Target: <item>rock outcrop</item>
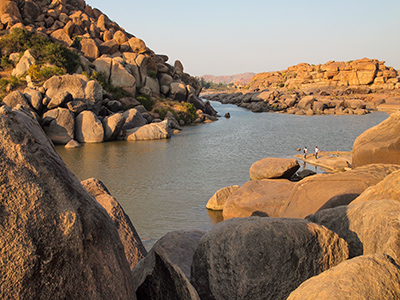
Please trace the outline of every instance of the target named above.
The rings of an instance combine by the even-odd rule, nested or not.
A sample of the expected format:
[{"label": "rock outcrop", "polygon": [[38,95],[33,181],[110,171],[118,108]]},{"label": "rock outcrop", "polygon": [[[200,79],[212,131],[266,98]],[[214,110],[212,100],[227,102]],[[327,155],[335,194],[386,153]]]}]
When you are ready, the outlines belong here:
[{"label": "rock outcrop", "polygon": [[239,185],[233,185],[235,186],[231,186],[223,188],[219,190],[211,197],[207,203],[206,208],[210,210],[223,210],[224,204],[225,204],[227,199],[235,192],[239,189]]},{"label": "rock outcrop", "polygon": [[309,279],[303,283],[294,291],[290,295],[287,300],[303,300],[326,299],[338,300],[349,299],[353,300],[376,299],[396,299],[400,298],[400,270],[397,264],[389,256],[379,254],[375,255],[368,255],[355,258],[343,262],[329,270]]},{"label": "rock outcrop", "polygon": [[398,134],[400,127],[400,113],[399,112],[390,115],[388,119],[362,133],[355,141],[353,147],[353,157],[352,161],[353,167],[376,163],[396,164],[400,164],[400,138]]},{"label": "rock outcrop", "polygon": [[107,213],[83,187],[79,181],[66,167],[36,120],[25,109],[13,110],[4,105],[0,109],[0,130],[2,138],[0,140],[1,187],[0,234],[1,246],[0,284],[1,298],[6,299],[16,298],[43,299],[55,298],[60,299],[72,298],[103,299],[135,299],[132,279],[129,266],[124,254],[122,244],[115,226]]},{"label": "rock outcrop", "polygon": [[270,217],[279,217],[286,206],[290,195],[295,185],[295,183],[285,179],[278,179],[276,180],[252,180],[246,183],[241,187],[226,200],[223,209],[223,214],[224,220],[235,217],[249,217],[256,211],[265,213]]},{"label": "rock outcrop", "polygon": [[298,219],[282,219],[255,217],[240,219],[231,219],[218,224],[203,236],[194,254],[191,273],[191,282],[196,289],[201,299],[284,299],[304,281],[338,264],[348,257],[347,243],[334,233],[319,225]]},{"label": "rock outcrop", "polygon": [[399,170],[400,166],[394,165],[375,164],[375,165],[362,166],[349,171],[330,174],[319,174],[303,179],[295,185],[291,194],[287,205],[282,212],[281,217],[288,217],[303,218],[318,211],[325,204],[334,197],[349,195],[360,194],[369,187],[376,184],[382,180],[388,175],[394,171]]},{"label": "rock outcrop", "polygon": [[251,167],[249,173],[251,180],[274,179],[282,178],[289,179],[293,176],[300,167],[299,163],[298,163],[297,159],[292,159],[274,158],[268,157],[270,158],[265,158],[254,163]]}]

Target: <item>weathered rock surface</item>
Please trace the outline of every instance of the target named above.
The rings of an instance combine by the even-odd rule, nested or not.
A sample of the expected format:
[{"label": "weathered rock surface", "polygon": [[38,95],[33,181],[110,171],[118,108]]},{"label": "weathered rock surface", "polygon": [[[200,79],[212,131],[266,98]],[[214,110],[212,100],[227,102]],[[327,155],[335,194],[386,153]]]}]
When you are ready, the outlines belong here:
[{"label": "weathered rock surface", "polygon": [[75,124],[75,138],[78,142],[83,143],[96,143],[103,142],[104,138],[104,131],[103,126],[101,122],[93,112],[89,111],[82,111],[75,119],[76,123]]},{"label": "weathered rock surface", "polygon": [[1,254],[2,263],[0,265],[1,299],[48,299],[52,298],[63,299],[69,298],[104,299],[136,299],[132,288],[133,282],[128,263],[123,252],[123,248],[114,225],[106,212],[82,186],[76,177],[69,171],[56,152],[38,123],[24,111],[11,110],[8,106],[1,106],[0,111],[0,130],[2,138],[0,142],[1,160],[1,204],[0,217],[2,226],[0,226]]},{"label": "weathered rock surface", "polygon": [[388,119],[362,133],[355,141],[353,147],[353,158],[352,163],[354,167],[373,163],[400,164],[400,137],[398,133],[400,130],[400,112],[389,115]]},{"label": "weathered rock surface", "polygon": [[170,127],[168,123],[168,119],[158,123],[153,123],[130,129],[126,131],[126,141],[135,141],[142,140],[140,141],[149,140],[165,139],[171,137]]},{"label": "weathered rock surface", "polygon": [[190,278],[190,272],[194,254],[199,242],[201,238],[205,233],[204,231],[196,230],[191,230],[187,231],[181,230],[183,231],[176,231],[170,232],[165,235],[157,241],[157,242],[153,247],[153,249],[162,248],[165,254],[172,263],[179,267],[189,280]]},{"label": "weathered rock surface", "polygon": [[120,133],[125,122],[125,119],[122,114],[117,113],[105,118],[102,121],[102,122],[104,129],[104,140],[106,141],[110,141],[116,139],[119,134]]},{"label": "weathered rock surface", "polygon": [[10,107],[14,108],[18,105],[21,105],[27,107],[25,108],[29,108],[30,106],[25,97],[20,91],[16,91],[9,93],[2,101],[2,102]]},{"label": "weathered rock surface", "polygon": [[54,76],[45,82],[43,86],[46,91],[46,95],[51,99],[59,93],[67,91],[72,95],[74,99],[78,100],[79,99],[85,99],[85,92],[86,81],[81,78],[82,77],[71,75],[64,75],[62,76]]},{"label": "weathered rock surface", "polygon": [[194,255],[191,273],[191,281],[202,299],[284,299],[304,281],[344,261],[348,256],[347,243],[334,233],[319,225],[298,219],[283,219],[259,217],[251,217],[242,219],[231,219],[217,224],[202,237]]},{"label": "weathered rock surface", "polygon": [[134,288],[136,291],[137,300],[145,300],[150,299],[154,300],[177,299],[200,300],[198,294],[185,275],[179,267],[172,263],[161,246],[154,249],[151,249],[147,256],[138,263],[132,272],[134,280]]},{"label": "weathered rock surface", "polygon": [[351,204],[321,211],[307,217],[309,221],[322,225],[335,232],[342,238],[348,241],[350,257],[353,257],[365,254],[383,253],[389,255],[398,262],[400,261],[400,225],[398,221],[400,214],[400,202],[392,200],[377,200]]},{"label": "weathered rock surface", "polygon": [[296,184],[285,179],[276,179],[274,180],[252,180],[246,183],[227,199],[223,208],[223,214],[224,220],[235,217],[247,217],[251,216],[253,212],[258,211],[264,212],[270,217],[279,217],[287,204],[290,195],[295,185]]},{"label": "weathered rock surface", "polygon": [[50,110],[43,115],[43,128],[45,132],[52,142],[56,144],[67,144],[70,140],[74,139],[75,126],[75,122],[73,114],[67,109],[63,108],[55,108],[57,109]]},{"label": "weathered rock surface", "polygon": [[358,203],[368,201],[381,200],[383,199],[400,201],[400,171],[395,171],[387,176],[381,181],[375,185],[368,188],[351,203]]},{"label": "weathered rock surface", "polygon": [[128,216],[125,213],[122,207],[110,193],[103,183],[99,179],[91,178],[81,182],[84,188],[104,207],[114,223],[117,230],[123,246],[126,258],[130,266],[131,271],[135,267],[140,260],[146,256],[147,252],[137,232]]},{"label": "weathered rock surface", "polygon": [[235,192],[239,189],[239,185],[233,185],[235,186],[231,186],[225,187],[219,190],[211,197],[207,203],[206,208],[210,210],[223,210],[224,205],[227,199]]},{"label": "weathered rock surface", "polygon": [[349,194],[360,194],[370,186],[375,185],[391,173],[399,169],[400,167],[396,165],[375,164],[375,165],[362,166],[349,171],[330,174],[319,174],[303,179],[295,185],[291,194],[287,205],[282,212],[281,217],[288,217],[303,218],[318,211],[324,204],[334,197]]},{"label": "weathered rock surface", "polygon": [[258,161],[254,163],[251,167],[249,172],[251,181],[252,180],[272,179],[283,178],[290,179],[300,167],[299,163],[296,159],[292,159],[276,158],[268,157],[270,158],[265,158]]},{"label": "weathered rock surface", "polygon": [[287,300],[308,300],[321,299],[344,300],[385,299],[400,299],[400,270],[398,266],[390,257],[380,254],[376,255],[368,255],[355,258],[343,262],[329,270],[309,279],[303,283],[294,291],[290,295]]},{"label": "weathered rock surface", "polygon": [[125,120],[122,130],[126,131],[133,128],[138,127],[140,127],[147,124],[147,121],[137,109],[133,108],[126,111],[124,112],[123,116]]}]

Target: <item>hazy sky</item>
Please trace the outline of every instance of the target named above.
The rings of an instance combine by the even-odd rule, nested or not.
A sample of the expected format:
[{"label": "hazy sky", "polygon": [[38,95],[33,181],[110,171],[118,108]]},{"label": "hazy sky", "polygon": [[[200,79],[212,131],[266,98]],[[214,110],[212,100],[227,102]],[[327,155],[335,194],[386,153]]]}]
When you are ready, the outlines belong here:
[{"label": "hazy sky", "polygon": [[386,65],[400,69],[400,0],[392,0],[258,0],[239,1],[235,0],[207,0],[203,1],[177,0],[132,1],[126,0],[86,0],[86,3],[99,9],[127,31],[144,40],[147,46],[156,53],[168,55],[170,65],[178,58],[183,63],[185,71],[194,76],[209,74],[216,75],[230,75],[247,72],[261,72],[281,70],[302,62],[313,64],[325,63],[331,60],[346,61],[367,57],[386,61]]}]

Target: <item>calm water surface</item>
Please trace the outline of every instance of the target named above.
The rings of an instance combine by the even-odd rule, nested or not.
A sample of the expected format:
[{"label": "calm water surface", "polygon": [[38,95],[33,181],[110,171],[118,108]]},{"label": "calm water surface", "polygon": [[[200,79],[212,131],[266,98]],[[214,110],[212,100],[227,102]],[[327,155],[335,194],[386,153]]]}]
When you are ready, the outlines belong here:
[{"label": "calm water surface", "polygon": [[94,177],[103,181],[113,196],[117,199],[131,219],[143,242],[148,250],[161,237],[169,231],[195,229],[207,230],[212,227],[215,216],[209,215],[205,207],[208,200],[218,189],[235,184],[242,185],[249,180],[248,172],[251,165],[258,160],[267,157],[291,157],[298,153],[295,149],[307,146],[311,151],[317,144],[322,151],[351,150],[355,138],[367,129],[383,121],[389,115],[379,112],[362,116],[315,116],[311,117],[270,113],[262,113],[256,114],[233,105],[224,105],[212,101],[213,106],[222,116],[229,111],[231,115],[230,119],[221,118],[217,122],[184,127],[182,132],[168,140],[131,142],[122,141],[97,144],[87,144],[77,149],[68,149],[58,146],[56,148],[66,164],[80,180]]}]

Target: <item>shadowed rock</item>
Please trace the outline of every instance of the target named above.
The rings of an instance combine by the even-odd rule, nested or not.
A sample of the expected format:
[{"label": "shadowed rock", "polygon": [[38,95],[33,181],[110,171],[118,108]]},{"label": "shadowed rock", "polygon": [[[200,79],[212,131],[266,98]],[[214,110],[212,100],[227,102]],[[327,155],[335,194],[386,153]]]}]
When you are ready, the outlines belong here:
[{"label": "shadowed rock", "polygon": [[0,158],[1,181],[0,186],[0,234],[1,246],[0,283],[1,299],[42,299],[134,299],[130,269],[122,249],[122,245],[115,227],[107,213],[83,187],[75,176],[69,171],[36,121],[23,110],[12,110],[6,105],[0,108]]},{"label": "shadowed rock", "polygon": [[400,226],[399,222],[400,212],[400,202],[392,200],[377,200],[351,204],[347,206],[342,206],[331,209],[323,210],[313,215],[307,216],[307,219],[315,223],[322,225],[335,232],[349,244],[349,249],[350,257],[353,257],[365,254],[384,253],[389,255],[398,262],[400,261]]},{"label": "shadowed rock", "polygon": [[305,280],[326,270],[346,259],[348,255],[347,243],[335,234],[324,227],[304,220],[294,219],[282,219],[263,217],[250,217],[242,219],[232,219],[219,223],[202,237],[194,255],[191,272],[191,281],[202,300],[215,299],[284,299]]},{"label": "shadowed rock", "polygon": [[132,270],[141,259],[146,256],[147,252],[138,234],[131,221],[115,198],[111,195],[105,186],[100,180],[93,178],[82,181],[82,184],[85,188],[107,211],[114,223],[124,248],[124,252]]},{"label": "shadowed rock", "polygon": [[345,300],[386,299],[400,299],[400,267],[389,257],[382,254],[377,254],[358,257],[341,263],[335,267],[307,280],[291,293],[287,300],[312,300],[316,299]]}]

